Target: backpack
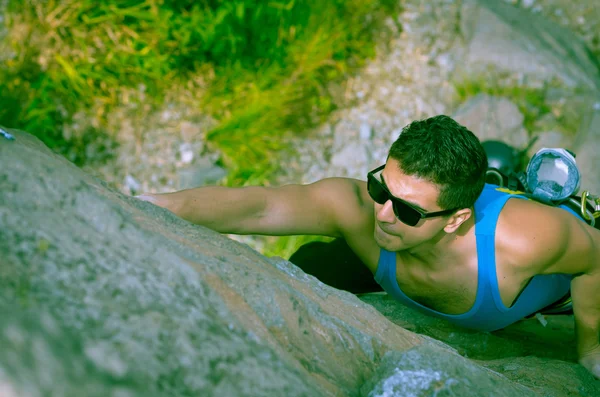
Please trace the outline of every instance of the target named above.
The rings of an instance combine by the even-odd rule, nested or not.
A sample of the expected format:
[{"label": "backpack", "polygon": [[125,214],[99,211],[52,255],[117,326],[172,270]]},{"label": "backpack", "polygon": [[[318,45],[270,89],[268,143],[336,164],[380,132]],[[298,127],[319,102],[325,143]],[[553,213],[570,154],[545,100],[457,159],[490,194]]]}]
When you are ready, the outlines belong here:
[{"label": "backpack", "polygon": [[526,152],[535,140],[529,144],[527,149],[518,150],[498,141],[490,141],[482,142],[488,158],[488,168],[486,174],[486,182],[500,187],[511,193],[519,194],[544,204],[554,206],[565,205],[577,213],[591,226],[600,229],[600,221],[596,222],[600,215],[600,197],[593,195],[588,191],[583,191],[582,195],[578,195],[580,176],[575,159],[575,154],[563,148],[542,148],[530,159],[523,172],[523,166]]}]

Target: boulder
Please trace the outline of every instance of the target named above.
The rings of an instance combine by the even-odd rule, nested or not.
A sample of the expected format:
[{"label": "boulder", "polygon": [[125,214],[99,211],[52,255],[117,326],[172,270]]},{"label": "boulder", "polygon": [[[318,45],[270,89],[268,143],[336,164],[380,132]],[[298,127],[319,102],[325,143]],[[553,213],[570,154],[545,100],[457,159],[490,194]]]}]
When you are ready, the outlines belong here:
[{"label": "boulder", "polygon": [[497,0],[468,0],[463,2],[460,14],[460,32],[465,48],[456,52],[456,58],[461,60],[459,70],[469,75],[486,72],[489,67],[516,74],[522,81],[542,82],[558,79],[567,87],[581,87],[594,91],[600,90],[600,72],[597,59],[593,56],[584,42],[572,31],[549,20],[540,15]]},{"label": "boulder", "polygon": [[[490,0],[467,0],[462,3],[458,25],[460,37],[449,51],[456,67],[453,72],[453,81],[470,83],[480,81],[485,85],[527,89],[537,89],[544,92],[543,102],[548,111],[533,124],[533,129],[527,132],[530,137],[539,136],[538,140],[529,152],[530,156],[542,147],[565,147],[575,152],[582,177],[582,190],[589,190],[593,193],[600,194],[600,180],[597,176],[600,148],[600,63],[581,38],[572,31],[531,10],[520,8],[502,1]],[[457,119],[465,122],[480,138],[485,139],[491,134],[494,138],[522,147],[523,134],[515,135],[512,128],[506,128],[505,124],[518,125],[515,110],[497,103],[489,110],[484,104],[493,102],[480,94],[461,104],[456,112]],[[525,102],[526,107],[534,107],[538,104]],[[506,100],[497,98],[495,102]]]},{"label": "boulder", "polygon": [[53,316],[42,310],[31,311],[13,308],[8,310],[2,310],[2,320],[0,324],[0,345],[2,349],[0,353],[0,396],[5,397],[38,396],[51,396],[74,397],[83,395],[93,397],[121,397],[138,395],[157,396],[146,384],[132,376],[124,376],[125,363],[116,356],[108,354],[103,342],[82,344],[82,338],[76,334],[66,331]]},{"label": "boulder", "polygon": [[524,117],[516,105],[507,98],[497,97],[485,94],[478,94],[460,106],[452,116],[456,121],[465,126],[476,134],[481,141],[490,140],[497,140],[502,141],[516,148],[521,149],[525,148],[529,141],[528,135],[523,125]]},{"label": "boulder", "polygon": [[581,190],[587,190],[596,195],[600,195],[600,177],[599,173],[600,167],[600,92],[599,97],[590,110],[583,116],[579,134],[574,138],[573,149],[577,155],[576,159],[578,167],[581,173]]},{"label": "boulder", "polygon": [[[393,325],[371,306],[360,302],[354,296],[322,285],[284,261],[268,259],[249,248],[205,228],[194,226],[151,204],[118,193],[49,150],[32,135],[12,130],[15,140],[0,139],[0,310],[29,311],[33,317],[46,313],[81,347],[73,353],[89,366],[107,368],[120,381],[143,385],[145,392],[173,395],[283,396],[355,395],[366,378],[370,377],[381,356],[390,349],[402,351],[422,343],[421,337]],[[14,355],[28,348],[35,362],[19,364],[20,371],[33,371],[8,380],[14,389],[35,388],[41,394],[48,381],[37,368],[56,365],[51,355],[44,355],[33,342],[14,352],[0,349],[0,374],[15,373]],[[3,319],[4,330],[27,335],[27,325],[9,316]],[[69,382],[68,374],[51,382]],[[101,377],[104,373],[96,370],[89,375]],[[52,346],[54,338],[41,342]]]},{"label": "boulder", "polygon": [[[360,298],[324,285],[284,259],[264,257],[252,249],[205,228],[188,223],[164,209],[121,194],[46,148],[40,141],[27,133],[11,130],[14,141],[0,136],[0,314],[0,393],[10,396],[73,395],[144,396],[174,395],[181,396],[355,396],[379,392],[382,380],[399,371],[409,376],[412,382],[387,395],[427,395],[440,385],[469,397],[493,383],[499,396],[518,390],[530,394],[566,396],[576,389],[585,396],[600,392],[592,377],[568,355],[548,356],[543,350],[573,350],[537,342],[541,352],[521,348],[514,335],[490,337],[486,334],[454,329],[451,337],[444,326],[432,318],[404,316],[407,309],[380,294]],[[562,385],[537,389],[535,368]],[[486,338],[506,342],[510,349],[487,350]],[[537,356],[531,362],[523,353]],[[532,370],[525,365],[530,362],[536,365]],[[570,376],[563,383],[561,373]],[[502,371],[518,375],[511,378]],[[466,384],[474,385],[467,393]]]},{"label": "boulder", "polygon": [[363,386],[363,395],[370,397],[403,396],[487,396],[504,397],[521,396],[525,397],[537,395],[531,390],[517,384],[507,387],[503,376],[480,366],[458,355],[447,356],[439,356],[431,346],[422,345],[405,352],[390,352],[386,354],[376,375]]},{"label": "boulder", "polygon": [[[575,348],[574,323],[572,315],[538,315],[518,322],[504,329],[489,333],[463,329],[441,319],[434,318],[397,303],[385,293],[361,295],[361,300],[372,305],[393,322],[403,328],[432,338],[443,346],[449,346],[462,356],[502,376],[524,386],[542,396],[594,396],[600,394],[600,382],[592,377],[582,366],[578,365]],[[458,373],[468,367],[461,365],[462,369],[454,370],[460,359],[454,356],[447,356],[445,364],[436,363],[436,359],[428,356],[427,377],[420,377],[424,392],[411,394],[418,396],[434,395],[432,387],[443,395],[466,395],[460,385],[470,382],[468,372]],[[370,382],[372,389],[381,391],[386,379],[390,379],[388,386],[394,385],[399,372],[405,370],[416,371],[423,376],[424,367],[404,366],[407,352],[398,353],[390,352]],[[488,393],[478,391],[496,383],[497,377],[487,375],[482,378],[481,384],[477,383],[473,396],[490,395],[499,396],[506,391],[510,393],[516,390],[511,386]],[[409,357],[420,356],[428,347],[415,347],[415,353],[410,353]],[[395,393],[382,395],[405,396],[398,387],[394,386]],[[477,370],[478,376],[487,373]],[[422,381],[431,378],[431,383]],[[511,394],[520,395],[525,392]]]}]

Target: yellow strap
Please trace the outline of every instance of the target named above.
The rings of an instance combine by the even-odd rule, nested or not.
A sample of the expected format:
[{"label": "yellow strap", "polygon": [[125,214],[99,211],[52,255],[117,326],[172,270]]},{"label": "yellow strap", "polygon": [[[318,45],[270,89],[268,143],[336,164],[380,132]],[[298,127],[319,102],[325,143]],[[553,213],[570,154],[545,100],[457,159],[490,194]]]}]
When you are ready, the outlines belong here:
[{"label": "yellow strap", "polygon": [[506,193],[520,195],[524,195],[527,193],[525,192],[524,192],[516,190],[511,190],[507,188],[503,187],[497,187],[495,190]]}]

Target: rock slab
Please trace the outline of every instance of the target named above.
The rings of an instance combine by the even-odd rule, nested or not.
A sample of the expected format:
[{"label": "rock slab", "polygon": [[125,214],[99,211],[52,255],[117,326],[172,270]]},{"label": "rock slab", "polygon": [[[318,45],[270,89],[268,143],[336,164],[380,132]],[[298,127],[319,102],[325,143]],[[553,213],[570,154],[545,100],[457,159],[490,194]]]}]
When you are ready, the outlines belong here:
[{"label": "rock slab", "polygon": [[[454,337],[445,337],[438,323],[419,328],[414,326],[433,319],[402,318],[402,306],[375,295],[368,304],[351,294],[328,287],[281,258],[266,258],[250,248],[204,228],[187,223],[163,209],[121,194],[47,149],[39,140],[24,132],[10,130],[16,140],[0,139],[0,385],[0,393],[7,396],[200,396],[356,396],[378,392],[381,379],[388,379],[391,366],[429,379],[446,366],[453,370],[440,378],[447,387],[458,387],[451,379],[479,382],[471,373],[481,374],[481,388],[493,381],[499,396],[515,390],[554,396],[570,395],[555,387],[541,389],[529,378],[490,375],[486,367],[498,366],[498,374],[516,358],[506,354],[476,354],[485,347],[485,334],[471,332],[473,347],[462,336],[459,350],[452,347]],[[570,374],[572,385],[591,395],[597,392],[589,375],[575,363],[553,359],[553,372]],[[418,381],[416,391],[426,392],[434,382],[420,388]],[[539,367],[549,362],[542,357]],[[413,357],[410,362],[401,357]]]}]

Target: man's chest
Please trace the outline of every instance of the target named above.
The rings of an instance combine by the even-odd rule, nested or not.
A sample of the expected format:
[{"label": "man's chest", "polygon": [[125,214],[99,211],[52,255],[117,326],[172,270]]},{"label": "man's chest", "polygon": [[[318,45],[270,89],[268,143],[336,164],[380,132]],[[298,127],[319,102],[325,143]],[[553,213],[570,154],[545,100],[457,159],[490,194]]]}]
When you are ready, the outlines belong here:
[{"label": "man's chest", "polygon": [[[429,266],[414,260],[407,260],[398,255],[396,265],[396,279],[401,290],[411,299],[434,310],[447,314],[464,314],[474,305],[478,292],[479,282],[485,282],[492,288],[497,288],[504,305],[510,308],[529,281],[513,271],[514,267],[509,260],[501,255],[497,259],[493,251],[485,255],[494,255],[493,258],[479,258],[475,244],[471,251],[466,252],[464,256],[458,259],[444,261],[433,266]],[[484,277],[479,277],[479,265],[491,266],[495,267],[486,273]]]},{"label": "man's chest", "polygon": [[477,290],[477,271],[470,270],[466,265],[452,270],[433,270],[417,263],[407,263],[403,261],[397,261],[396,268],[396,278],[399,286],[403,293],[416,302],[437,311],[448,314],[461,314],[467,312],[472,306],[475,301]]}]

